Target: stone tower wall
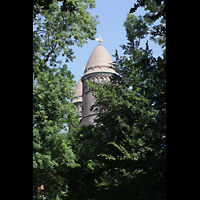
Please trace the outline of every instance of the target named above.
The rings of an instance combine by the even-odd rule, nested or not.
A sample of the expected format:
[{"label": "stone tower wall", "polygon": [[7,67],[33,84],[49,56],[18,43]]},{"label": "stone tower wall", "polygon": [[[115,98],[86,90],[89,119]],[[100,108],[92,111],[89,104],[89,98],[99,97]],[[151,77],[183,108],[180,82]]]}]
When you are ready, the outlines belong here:
[{"label": "stone tower wall", "polygon": [[[94,122],[93,121],[96,116],[96,114],[94,111],[90,111],[91,106],[94,104],[95,100],[95,99],[94,95],[93,95],[90,87],[86,81],[86,79],[91,81],[94,82],[101,84],[105,81],[106,82],[110,81],[110,76],[114,73],[110,72],[100,71],[102,72],[96,72],[84,75],[81,80],[82,82],[82,94],[83,92],[82,99],[82,119],[80,125],[85,125],[94,124]],[[89,91],[91,92],[88,92]]]},{"label": "stone tower wall", "polygon": [[74,105],[78,108],[75,110],[79,112],[79,122],[81,120],[82,116],[82,101],[80,102],[74,102]]}]

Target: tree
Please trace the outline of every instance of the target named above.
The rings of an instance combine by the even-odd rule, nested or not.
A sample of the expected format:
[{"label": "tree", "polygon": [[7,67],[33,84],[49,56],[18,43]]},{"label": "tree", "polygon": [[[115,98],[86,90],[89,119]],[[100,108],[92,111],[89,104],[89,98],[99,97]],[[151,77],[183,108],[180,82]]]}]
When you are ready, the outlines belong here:
[{"label": "tree", "polygon": [[68,181],[65,176],[71,168],[75,168],[79,166],[76,162],[76,157],[72,149],[70,139],[69,141],[66,124],[70,126],[70,134],[76,131],[74,125],[78,126],[78,118],[75,112],[75,107],[70,101],[73,97],[74,92],[73,88],[75,85],[74,77],[68,69],[66,64],[61,65],[61,61],[57,60],[58,55],[62,54],[66,58],[66,62],[72,61],[74,57],[72,49],[69,47],[76,44],[81,47],[89,39],[95,39],[97,21],[95,17],[91,16],[87,9],[95,7],[95,1],[89,0],[65,0],[61,1],[53,0],[46,1],[40,0],[33,0],[33,22],[34,26],[33,37],[33,199],[60,199],[67,198],[68,194]]},{"label": "tree", "polygon": [[[118,75],[113,75],[110,83],[105,83],[100,87],[98,84],[88,81],[96,98],[96,101],[92,109],[98,112],[96,123],[96,127],[92,126],[81,128],[75,138],[75,142],[72,146],[78,157],[78,161],[81,165],[81,170],[78,175],[82,179],[75,178],[76,182],[81,186],[81,191],[85,194],[84,199],[142,199],[166,199],[165,187],[166,175],[166,108],[166,50],[165,13],[163,10],[160,15],[161,19],[159,25],[153,25],[158,18],[148,18],[151,16],[157,15],[156,12],[166,4],[163,0],[159,5],[156,1],[140,1],[145,8],[150,13],[137,17],[131,13],[127,14],[127,18],[124,24],[126,30],[128,42],[127,45],[122,45],[124,52],[124,56],[118,56],[117,50],[115,56],[115,68]],[[148,40],[144,49],[140,47],[140,41],[148,34],[155,37],[149,37],[163,47],[163,54],[157,58],[153,57],[152,50],[149,49]],[[89,176],[88,182],[82,182]]]},{"label": "tree", "polygon": [[[133,8],[131,8],[129,13],[133,13],[140,7],[144,7],[145,10],[150,11],[145,14],[144,13],[143,20],[141,16],[139,17],[138,18],[139,21],[134,24],[138,24],[140,27],[140,23],[137,23],[140,22],[146,22],[144,23],[146,24],[142,23],[145,27],[145,32],[144,29],[140,31],[144,31],[141,35],[142,37],[140,38],[143,38],[145,34],[149,34],[150,35],[150,39],[156,42],[160,45],[162,46],[162,48],[166,47],[166,0],[137,0],[137,3],[135,3]],[[159,24],[157,25],[154,23],[158,20],[160,20]],[[138,26],[137,31],[138,32],[139,31]]]}]

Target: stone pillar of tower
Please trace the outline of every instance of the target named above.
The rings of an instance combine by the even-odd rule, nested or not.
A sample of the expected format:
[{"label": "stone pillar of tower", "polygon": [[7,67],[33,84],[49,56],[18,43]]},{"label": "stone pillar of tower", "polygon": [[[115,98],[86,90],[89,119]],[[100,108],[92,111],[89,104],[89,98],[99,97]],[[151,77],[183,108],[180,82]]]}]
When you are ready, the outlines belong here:
[{"label": "stone pillar of tower", "polygon": [[95,98],[92,94],[92,92],[86,93],[89,89],[89,87],[87,83],[86,84],[86,79],[99,83],[99,84],[102,83],[102,80],[106,81],[106,82],[110,80],[110,76],[114,73],[117,73],[112,69],[108,67],[112,65],[113,61],[110,55],[104,46],[100,43],[95,47],[95,48],[90,56],[85,69],[84,74],[81,79],[82,83],[82,118],[80,122],[80,125],[85,125],[94,124],[94,122],[93,121],[97,114],[92,111],[90,111],[90,107],[94,104],[95,100]]}]

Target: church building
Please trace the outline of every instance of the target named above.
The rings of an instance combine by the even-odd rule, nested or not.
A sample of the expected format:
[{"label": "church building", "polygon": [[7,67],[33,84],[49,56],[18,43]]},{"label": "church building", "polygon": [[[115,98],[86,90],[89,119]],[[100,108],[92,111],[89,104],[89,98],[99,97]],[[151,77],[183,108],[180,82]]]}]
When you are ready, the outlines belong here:
[{"label": "church building", "polygon": [[113,61],[109,53],[105,47],[101,44],[101,39],[100,37],[99,43],[94,49],[91,54],[89,58],[86,66],[84,71],[84,75],[80,78],[75,89],[74,99],[72,101],[77,108],[77,109],[80,113],[79,112],[79,117],[80,125],[86,125],[93,124],[93,121],[96,116],[96,112],[90,111],[90,107],[94,104],[95,100],[95,98],[92,94],[91,92],[87,93],[86,93],[89,89],[89,85],[87,84],[85,79],[89,80],[93,82],[101,83],[102,81],[103,80],[107,82],[110,80],[110,76],[114,73],[117,73],[112,69],[108,67],[112,65]]}]

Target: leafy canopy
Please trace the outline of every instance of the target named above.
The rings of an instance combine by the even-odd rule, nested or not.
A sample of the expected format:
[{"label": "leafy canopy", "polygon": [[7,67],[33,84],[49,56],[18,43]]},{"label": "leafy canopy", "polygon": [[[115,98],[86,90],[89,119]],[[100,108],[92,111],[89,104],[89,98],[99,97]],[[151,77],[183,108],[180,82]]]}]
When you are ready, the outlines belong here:
[{"label": "leafy canopy", "polygon": [[61,61],[58,60],[58,56],[61,54],[66,58],[66,62],[73,61],[74,57],[72,47],[75,44],[81,47],[89,39],[93,39],[96,32],[97,19],[88,12],[88,8],[95,8],[95,1],[89,0],[65,0],[61,1],[53,0],[46,1],[42,0],[33,0],[33,23],[34,27],[33,34],[33,199],[62,199],[68,197],[68,180],[64,175],[70,170],[79,166],[75,161],[76,157],[72,149],[70,141],[68,137],[68,131],[66,124],[70,127],[70,134],[76,131],[75,126],[78,126],[78,118],[75,112],[75,107],[70,101],[73,97],[75,84],[74,77],[68,69],[66,64],[62,65]]},{"label": "leafy canopy", "polygon": [[[115,68],[118,75],[113,75],[110,83],[105,83],[101,85],[88,81],[96,98],[96,103],[90,108],[97,112],[96,126],[81,127],[76,135],[73,136],[73,148],[77,156],[78,162],[81,166],[81,170],[73,169],[73,175],[74,179],[70,182],[71,187],[70,194],[74,194],[73,199],[79,199],[81,196],[84,199],[153,199],[166,199],[165,187],[166,177],[166,117],[166,58],[165,5],[165,1],[149,0],[144,1],[138,1],[140,6],[144,6],[147,12],[144,16],[136,16],[132,13],[128,13],[124,25],[127,35],[128,43],[121,46],[124,51],[124,55],[119,56],[117,50],[115,56]],[[150,35],[150,39],[161,45],[163,52],[162,56],[155,58],[152,53],[147,40],[145,49],[140,47],[140,41],[148,35]],[[156,22],[159,18],[160,22]]]}]

